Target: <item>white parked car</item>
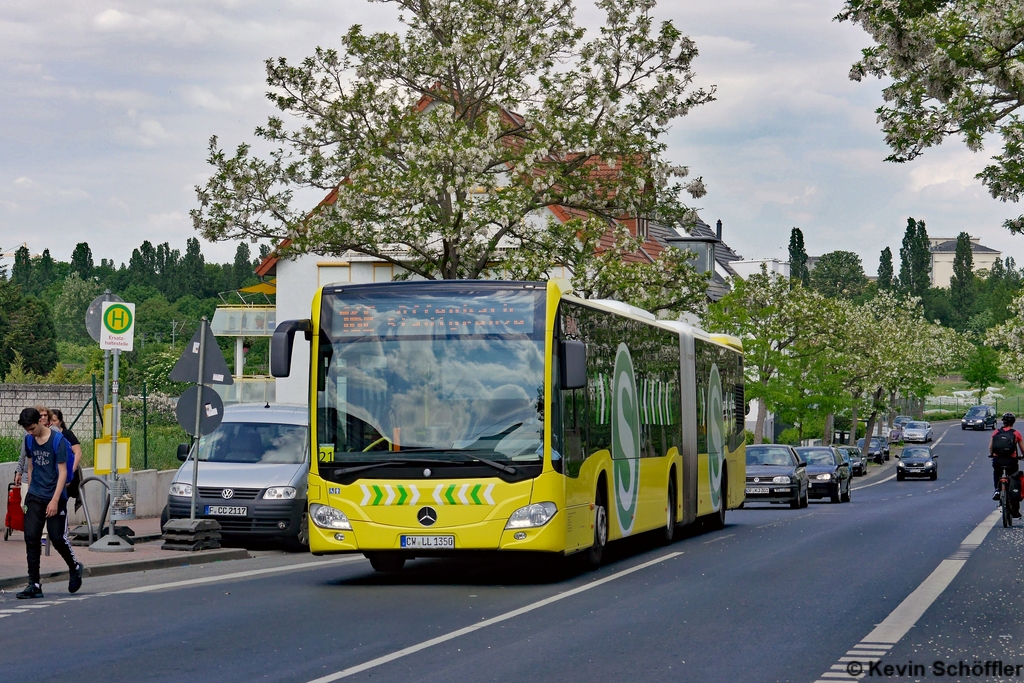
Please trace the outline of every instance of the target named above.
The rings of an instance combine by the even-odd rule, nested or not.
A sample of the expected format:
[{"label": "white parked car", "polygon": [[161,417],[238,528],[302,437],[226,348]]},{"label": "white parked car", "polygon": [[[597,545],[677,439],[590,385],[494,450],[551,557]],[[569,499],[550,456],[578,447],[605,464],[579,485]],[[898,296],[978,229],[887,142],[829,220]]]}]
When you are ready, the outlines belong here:
[{"label": "white parked car", "polygon": [[933,440],[933,431],[931,426],[928,422],[920,421],[913,421],[904,425],[903,434],[903,438],[905,442],[916,442],[925,443]]}]

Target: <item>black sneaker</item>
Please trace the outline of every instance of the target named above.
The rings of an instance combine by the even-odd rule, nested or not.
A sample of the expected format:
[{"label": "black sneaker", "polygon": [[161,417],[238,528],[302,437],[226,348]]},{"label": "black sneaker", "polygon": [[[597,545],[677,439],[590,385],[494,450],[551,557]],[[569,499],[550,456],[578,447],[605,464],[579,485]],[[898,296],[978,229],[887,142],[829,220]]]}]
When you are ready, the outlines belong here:
[{"label": "black sneaker", "polygon": [[84,566],[79,562],[77,562],[74,570],[70,572],[70,576],[68,589],[71,594],[76,593],[81,588],[83,575]]},{"label": "black sneaker", "polygon": [[16,594],[17,599],[24,599],[43,598],[44,596],[40,584],[29,583],[24,590]]},{"label": "black sneaker", "polygon": [[998,501],[1000,497],[1000,491],[996,490],[993,495],[992,498],[993,501]]}]

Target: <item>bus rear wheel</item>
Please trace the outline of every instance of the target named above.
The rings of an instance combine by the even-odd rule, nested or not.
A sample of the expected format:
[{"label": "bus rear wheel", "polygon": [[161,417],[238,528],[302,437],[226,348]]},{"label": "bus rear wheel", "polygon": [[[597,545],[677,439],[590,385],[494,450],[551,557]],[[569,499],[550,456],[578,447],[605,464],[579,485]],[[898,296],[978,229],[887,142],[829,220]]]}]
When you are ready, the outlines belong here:
[{"label": "bus rear wheel", "polygon": [[369,553],[365,555],[375,571],[385,573],[395,573],[402,570],[406,561],[405,557],[399,555],[384,553]]},{"label": "bus rear wheel", "polygon": [[594,539],[593,544],[586,552],[587,565],[595,568],[601,565],[603,557],[603,552],[608,540],[608,517],[603,494],[599,495],[595,503],[594,518]]},{"label": "bus rear wheel", "polygon": [[666,545],[671,544],[675,538],[676,522],[675,516],[676,508],[676,495],[675,484],[674,479],[669,482],[667,501],[667,514],[666,525],[662,531],[660,540]]}]

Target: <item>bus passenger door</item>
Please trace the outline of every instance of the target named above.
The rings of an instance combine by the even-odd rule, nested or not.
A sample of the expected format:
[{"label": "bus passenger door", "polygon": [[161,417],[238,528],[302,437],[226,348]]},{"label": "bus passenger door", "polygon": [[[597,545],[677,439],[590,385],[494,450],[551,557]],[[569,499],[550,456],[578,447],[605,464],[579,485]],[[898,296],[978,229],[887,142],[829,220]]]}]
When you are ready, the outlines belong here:
[{"label": "bus passenger door", "polygon": [[586,446],[584,389],[561,391],[562,441],[565,482],[566,530],[566,550],[571,551],[590,546],[593,538],[592,521],[593,514],[590,506],[594,488],[592,468],[586,466]]}]

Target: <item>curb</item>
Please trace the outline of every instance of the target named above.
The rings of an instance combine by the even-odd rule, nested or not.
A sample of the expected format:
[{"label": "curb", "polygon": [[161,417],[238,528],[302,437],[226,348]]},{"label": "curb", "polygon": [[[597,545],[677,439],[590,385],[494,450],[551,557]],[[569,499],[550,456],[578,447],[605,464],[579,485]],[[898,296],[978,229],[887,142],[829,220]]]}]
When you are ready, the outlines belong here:
[{"label": "curb", "polygon": [[[137,560],[132,560],[120,563],[84,567],[84,576],[95,577],[137,572],[230,560],[247,559],[251,557],[245,549],[236,548],[217,549],[198,553],[182,553],[176,556]],[[19,587],[28,583],[25,574],[15,577],[0,578],[0,589]],[[41,580],[59,581],[69,579],[69,571],[41,572]]]}]

